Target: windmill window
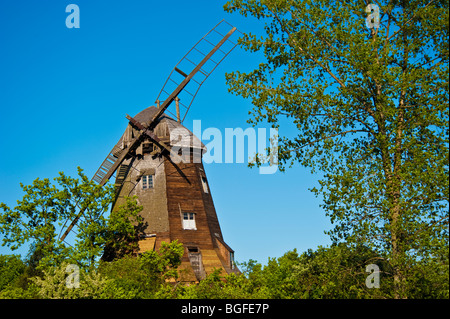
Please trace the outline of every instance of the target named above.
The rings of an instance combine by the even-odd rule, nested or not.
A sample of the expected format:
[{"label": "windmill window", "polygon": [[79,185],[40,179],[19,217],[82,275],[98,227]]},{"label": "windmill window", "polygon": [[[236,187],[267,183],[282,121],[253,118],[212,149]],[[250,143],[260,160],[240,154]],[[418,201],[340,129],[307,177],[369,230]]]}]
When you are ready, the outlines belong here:
[{"label": "windmill window", "polygon": [[205,193],[209,193],[207,182],[205,177],[203,176],[201,176],[201,180],[203,188],[203,190]]},{"label": "windmill window", "polygon": [[188,212],[184,212],[183,215],[182,223],[183,229],[188,230],[196,230],[195,215],[195,213]]},{"label": "windmill window", "polygon": [[152,143],[147,142],[143,143],[143,153],[149,153],[153,151],[153,143]]},{"label": "windmill window", "polygon": [[199,252],[198,247],[188,247],[189,254],[190,253],[197,253]]},{"label": "windmill window", "polygon": [[230,262],[230,266],[233,271],[235,268],[234,253],[235,252],[229,252]]},{"label": "windmill window", "polygon": [[143,175],[142,178],[142,188],[144,189],[153,188],[154,184],[154,175]]}]

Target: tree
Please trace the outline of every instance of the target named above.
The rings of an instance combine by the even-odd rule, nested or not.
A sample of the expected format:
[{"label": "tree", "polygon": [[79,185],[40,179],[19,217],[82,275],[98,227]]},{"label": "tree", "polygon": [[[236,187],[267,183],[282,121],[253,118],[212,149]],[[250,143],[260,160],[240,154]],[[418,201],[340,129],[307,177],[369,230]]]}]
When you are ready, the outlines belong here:
[{"label": "tree", "polygon": [[[372,298],[389,297],[392,279],[386,272],[386,263],[364,246],[354,247],[342,243],[329,247],[319,247],[314,251],[310,249],[302,254],[297,253],[296,249],[287,252],[279,258],[269,258],[268,264],[262,268],[260,264],[253,264],[248,276],[249,280],[265,288],[269,293],[269,298],[280,299],[321,299]],[[366,265],[373,263],[379,265],[381,272],[382,289],[370,289],[364,284],[368,275],[365,271]]]},{"label": "tree", "polygon": [[266,121],[282,133],[294,130],[296,134],[279,136],[278,149],[279,167],[283,170],[297,162],[323,174],[319,189],[312,188],[316,195],[323,197],[323,207],[335,226],[329,233],[335,243],[344,240],[350,243],[362,243],[385,257],[392,267],[395,297],[404,298],[412,275],[411,271],[421,260],[438,259],[448,274],[448,238],[449,206],[448,155],[449,137],[448,80],[449,44],[448,40],[449,18],[448,1],[377,1],[369,7],[366,1],[231,0],[224,7],[226,11],[253,16],[265,23],[263,36],[246,33],[239,41],[241,47],[250,52],[264,52],[265,59],[258,68],[248,73],[237,71],[226,75],[230,92],[251,100],[254,105],[249,122],[254,125]]},{"label": "tree", "polygon": [[102,259],[107,261],[111,261],[115,259],[122,258],[127,255],[136,254],[139,248],[138,243],[140,236],[144,234],[143,230],[145,225],[143,224],[144,218],[138,214],[142,211],[143,207],[137,204],[137,196],[127,197],[124,204],[120,206],[117,210],[112,212],[108,221],[108,228],[104,252]]},{"label": "tree", "polygon": [[162,242],[159,251],[148,251],[138,255],[129,254],[113,261],[109,262],[102,261],[99,266],[99,271],[102,275],[111,280],[108,293],[120,298],[173,298],[173,287],[169,282],[174,282],[178,277],[177,269],[180,264],[184,251],[183,245],[176,240],[170,243]]},{"label": "tree", "polygon": [[169,280],[178,278],[178,273],[177,269],[180,264],[181,266],[181,261],[184,251],[183,245],[176,240],[170,243],[162,242],[159,249],[144,252],[140,257],[142,267],[148,271],[148,275],[153,278],[154,281],[160,284]]},{"label": "tree", "polygon": [[26,267],[22,260],[21,260],[19,255],[0,255],[0,291],[20,278],[20,277],[24,272]]},{"label": "tree", "polygon": [[[26,185],[20,184],[25,194],[22,199],[17,201],[18,205],[13,210],[4,203],[0,203],[0,208],[4,211],[0,216],[0,231],[2,235],[2,246],[8,246],[13,250],[25,244],[29,244],[32,259],[38,259],[33,262],[42,266],[60,264],[65,258],[82,266],[91,266],[103,250],[106,237],[107,219],[103,216],[114,199],[113,194],[114,190],[113,186],[100,187],[84,175],[81,168],[78,168],[79,179],[70,177],[60,172],[59,177],[55,178],[56,184],[52,184],[48,178],[42,179],[37,178],[32,185]],[[78,223],[79,230],[73,246],[68,245],[58,239],[58,231],[63,224],[71,222],[78,214],[80,210],[84,211],[83,216]]]},{"label": "tree", "polygon": [[[290,283],[297,283],[292,295],[301,298],[323,299],[324,298],[352,299],[359,298],[387,298],[391,297],[392,280],[391,269],[384,259],[363,245],[356,246],[341,243],[328,247],[319,247],[314,251],[310,249],[299,256],[297,262],[292,265],[292,270],[288,277]],[[379,288],[369,288],[366,284],[366,280],[369,275],[366,271],[367,265],[376,265],[380,272],[377,274],[380,284]],[[283,260],[280,258],[278,263],[282,264]]]},{"label": "tree", "polygon": [[34,283],[36,292],[38,298],[47,299],[82,299],[105,298],[112,297],[106,295],[106,297],[104,292],[110,281],[93,269],[89,271],[80,271],[79,276],[79,286],[74,287],[67,284],[67,268],[70,264],[64,261],[59,267],[50,267],[44,270],[42,278],[40,277],[34,277],[30,279]]}]

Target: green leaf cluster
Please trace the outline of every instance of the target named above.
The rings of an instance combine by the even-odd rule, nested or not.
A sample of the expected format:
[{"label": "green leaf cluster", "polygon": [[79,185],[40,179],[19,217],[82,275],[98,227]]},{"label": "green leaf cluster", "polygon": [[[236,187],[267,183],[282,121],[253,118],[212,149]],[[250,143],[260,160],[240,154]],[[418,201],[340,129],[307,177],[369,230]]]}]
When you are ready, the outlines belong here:
[{"label": "green leaf cluster", "polygon": [[[101,187],[87,178],[82,169],[78,168],[78,178],[73,178],[61,172],[53,185],[48,178],[42,180],[38,178],[30,185],[20,184],[25,194],[22,199],[17,201],[18,205],[13,209],[1,202],[0,207],[3,211],[0,215],[0,229],[3,246],[7,246],[14,250],[23,245],[29,246],[28,260],[30,265],[33,269],[45,269],[49,267],[58,267],[64,262],[72,263],[82,267],[95,267],[102,256],[106,260],[113,260],[131,254],[136,254],[138,250],[138,241],[142,233],[143,219],[138,213],[143,209],[137,204],[136,197],[126,198],[125,202],[108,216],[108,212],[114,200],[114,188],[111,184]],[[75,236],[67,242],[59,239],[63,230],[76,218]]]},{"label": "green leaf cluster", "polygon": [[[0,291],[0,298],[19,298],[130,299],[162,298],[181,299],[354,299],[391,298],[395,297],[393,271],[389,261],[367,247],[361,245],[355,246],[342,243],[328,247],[319,247],[315,250],[310,249],[300,254],[295,249],[278,258],[270,258],[265,266],[253,260],[239,264],[243,274],[234,274],[224,275],[217,269],[197,284],[178,282],[178,270],[184,250],[183,246],[176,241],[171,243],[162,243],[160,252],[151,251],[138,256],[128,255],[110,262],[101,261],[96,267],[80,268],[80,288],[69,288],[65,285],[68,274],[65,269],[68,263],[64,262],[60,267],[49,267],[37,275],[26,274],[28,265],[15,256],[1,256],[0,273],[4,279]],[[426,260],[408,269],[408,280],[405,290],[406,298],[449,298],[449,265],[437,260]],[[371,264],[377,265],[380,270],[380,288],[367,288],[366,283],[367,274],[366,267]],[[28,282],[27,286],[22,285],[24,277]]]},{"label": "green leaf cluster", "polygon": [[256,69],[247,73],[238,70],[226,75],[229,91],[252,101],[249,123],[255,125],[266,122],[279,129],[278,161],[281,170],[298,163],[322,174],[318,187],[310,188],[318,197],[323,198],[322,206],[335,227],[328,232],[333,242],[361,243],[388,259],[393,271],[395,297],[402,298],[408,289],[409,271],[425,260],[439,260],[448,266],[449,224],[449,49],[449,1],[376,1],[380,14],[380,26],[374,29],[366,27],[366,3],[361,1],[287,0],[231,0],[224,6],[225,10],[258,19],[265,28],[262,36],[246,32],[238,41],[245,51],[264,54],[264,58]]},{"label": "green leaf cluster", "polygon": [[[132,299],[155,298],[168,298],[174,285],[170,284],[178,278],[177,267],[181,264],[181,260],[184,250],[183,246],[176,241],[169,243],[161,243],[161,249],[157,252],[153,251],[144,253],[140,255],[128,255],[110,262],[102,261],[94,267],[87,267],[79,268],[79,288],[67,287],[66,280],[71,272],[66,270],[69,262],[65,261],[57,266],[47,267],[42,270],[39,275],[31,275],[26,273],[27,262],[23,262],[15,255],[0,256],[0,272],[1,276],[0,298],[12,299],[17,298],[58,299]],[[18,281],[22,276],[28,282],[25,287]]]},{"label": "green leaf cluster", "polygon": [[[2,245],[7,246],[14,250],[26,243],[31,248],[30,253],[39,258],[39,263],[43,266],[57,265],[66,259],[84,265],[92,265],[103,249],[105,232],[107,225],[107,220],[104,216],[113,200],[113,190],[112,186],[101,187],[89,180],[80,168],[78,168],[79,179],[67,176],[62,172],[53,180],[57,183],[53,184],[48,178],[42,179],[37,178],[31,185],[20,184],[25,194],[22,199],[17,201],[17,206],[13,209],[1,202],[0,207],[3,211],[0,215],[0,231],[2,235]],[[79,231],[73,245],[69,245],[59,240],[59,234],[62,226],[66,226],[75,219],[81,210],[84,212],[77,225]]]}]

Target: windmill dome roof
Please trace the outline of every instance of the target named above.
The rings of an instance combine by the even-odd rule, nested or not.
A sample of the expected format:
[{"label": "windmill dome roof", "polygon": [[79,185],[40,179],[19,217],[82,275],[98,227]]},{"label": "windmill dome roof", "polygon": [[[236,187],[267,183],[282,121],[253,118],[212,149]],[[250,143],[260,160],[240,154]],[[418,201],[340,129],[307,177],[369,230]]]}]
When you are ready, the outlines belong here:
[{"label": "windmill dome roof", "polygon": [[[177,146],[182,147],[201,148],[203,153],[207,151],[205,146],[198,137],[194,135],[191,131],[171,117],[164,113],[163,113],[156,122],[158,122],[154,130],[157,136],[166,135],[167,134],[170,138],[170,142],[172,146],[176,145]],[[134,115],[134,119],[143,124],[148,124],[157,112],[157,108],[155,106],[151,106]],[[165,134],[160,133],[166,130]],[[123,139],[123,135],[121,139]]]}]

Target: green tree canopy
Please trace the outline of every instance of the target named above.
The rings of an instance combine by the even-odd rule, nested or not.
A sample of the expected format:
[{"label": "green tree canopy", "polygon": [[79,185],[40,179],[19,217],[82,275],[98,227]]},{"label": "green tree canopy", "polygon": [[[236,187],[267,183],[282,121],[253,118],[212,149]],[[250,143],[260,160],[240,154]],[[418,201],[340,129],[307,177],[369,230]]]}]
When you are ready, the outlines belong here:
[{"label": "green tree canopy", "polygon": [[0,255],[0,291],[12,283],[19,278],[21,274],[25,271],[25,265],[21,259],[19,255]]},{"label": "green tree canopy", "polygon": [[[409,269],[421,260],[432,258],[448,265],[448,210],[449,206],[448,155],[449,138],[448,80],[449,44],[448,40],[449,18],[448,1],[375,1],[370,12],[366,12],[368,3],[363,1],[231,0],[225,6],[225,10],[257,18],[264,24],[265,35],[259,36],[246,32],[239,41],[241,47],[250,52],[262,52],[265,58],[256,69],[248,73],[237,71],[226,75],[230,92],[251,100],[254,105],[249,123],[267,122],[278,128],[280,133],[278,149],[279,164],[282,170],[296,162],[324,174],[319,189],[311,189],[323,198],[323,207],[335,226],[329,233],[334,242],[344,240],[355,243],[363,243],[389,260],[394,275],[395,297],[404,297],[408,285]],[[294,136],[284,135],[281,124],[289,123],[297,132]],[[374,25],[377,12],[373,8],[379,11],[379,26]]]},{"label": "green tree canopy", "polygon": [[[136,198],[128,198],[122,206],[108,218],[107,213],[114,199],[114,187],[110,185],[101,187],[89,180],[79,167],[78,172],[79,178],[70,177],[61,172],[53,185],[48,178],[35,180],[32,185],[21,185],[25,194],[22,199],[17,201],[18,205],[13,210],[4,203],[0,203],[3,212],[0,216],[0,231],[2,235],[2,245],[7,246],[14,250],[25,244],[30,248],[29,260],[35,267],[39,265],[44,266],[57,265],[64,261],[77,264],[81,267],[90,267],[96,265],[106,246],[113,248],[118,257],[137,252],[138,228],[142,223],[142,219],[138,214],[143,208],[136,203]],[[76,236],[70,244],[59,240],[62,226],[66,226],[78,216],[80,211],[84,211],[77,223]]]}]

